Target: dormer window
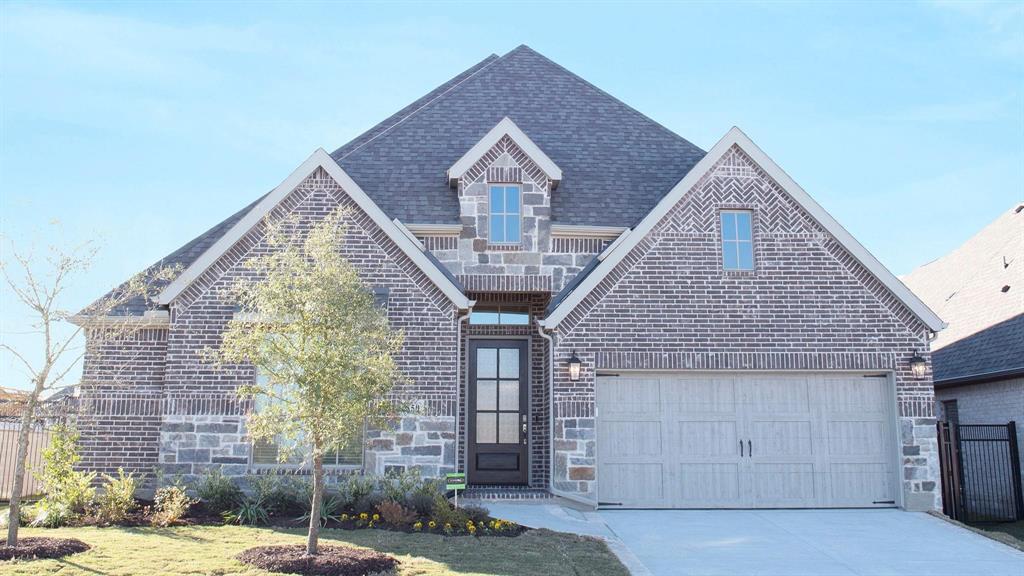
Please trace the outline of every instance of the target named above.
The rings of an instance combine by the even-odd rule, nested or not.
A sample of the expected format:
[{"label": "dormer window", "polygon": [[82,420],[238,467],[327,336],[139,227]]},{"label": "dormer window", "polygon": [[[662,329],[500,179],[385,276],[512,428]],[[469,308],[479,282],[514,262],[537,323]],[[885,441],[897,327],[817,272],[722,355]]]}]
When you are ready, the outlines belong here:
[{"label": "dormer window", "polygon": [[489,195],[489,242],[493,244],[517,244],[521,242],[521,187],[517,185],[502,184],[504,185],[491,185]]}]

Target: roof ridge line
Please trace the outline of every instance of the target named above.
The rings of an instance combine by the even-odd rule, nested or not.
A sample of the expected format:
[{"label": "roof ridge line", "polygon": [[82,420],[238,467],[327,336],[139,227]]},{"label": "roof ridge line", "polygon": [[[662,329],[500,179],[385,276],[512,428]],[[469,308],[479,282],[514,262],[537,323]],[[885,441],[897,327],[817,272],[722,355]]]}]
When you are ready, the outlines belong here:
[{"label": "roof ridge line", "polygon": [[621,105],[637,116],[651,123],[663,131],[683,141],[706,154],[707,151],[640,111],[629,104],[590,82],[586,79],[530,47],[525,44],[522,44],[502,57],[503,58],[508,55],[523,48],[541,57],[544,61],[561,70],[580,83]]},{"label": "roof ridge line", "polygon": [[476,70],[449,88],[423,104],[383,130],[354,148],[348,151],[343,155],[334,159],[338,162],[366,146],[380,137],[388,133],[398,126],[418,113],[431,104],[437,101],[493,65],[500,61],[508,55],[498,56],[493,53],[487,58],[496,57],[495,59],[481,66]]}]

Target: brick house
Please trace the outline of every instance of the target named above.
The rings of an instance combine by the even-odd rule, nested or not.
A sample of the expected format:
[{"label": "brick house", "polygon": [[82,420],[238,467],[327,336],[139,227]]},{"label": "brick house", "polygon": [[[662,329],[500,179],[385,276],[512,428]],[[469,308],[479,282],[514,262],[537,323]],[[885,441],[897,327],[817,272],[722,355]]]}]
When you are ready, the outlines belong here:
[{"label": "brick house", "polygon": [[932,343],[937,417],[958,424],[1005,424],[1013,420],[1017,426],[1018,446],[1024,446],[1024,258],[1024,204],[1017,203],[955,250],[914,270],[904,278],[906,284],[950,324]]},{"label": "brick house", "polygon": [[875,259],[741,131],[734,128],[706,152],[528,48],[486,58],[330,154],[319,149],[276,188],[161,261],[184,268],[153,303],[133,302],[113,317],[83,319],[100,330],[104,322],[136,322],[142,329],[127,341],[92,346],[84,366],[81,427],[85,467],[197,474],[215,466],[234,476],[277,465],[273,445],[252,446],[244,434],[246,407],[233,391],[257,376],[250,366],[218,371],[201,360],[236,311],[221,295],[247,256],[265,249],[261,223],[266,215],[296,214],[311,223],[341,204],[352,209],[346,253],[407,337],[399,362],[412,380],[409,389],[425,407],[392,430],[367,430],[363,449],[333,456],[331,470],[376,473],[416,466],[429,475],[465,470],[471,484],[531,487],[592,505],[646,507],[754,507],[901,506],[911,510],[937,508],[934,400],[930,371],[912,372],[910,358],[928,354],[929,342],[942,321]]}]

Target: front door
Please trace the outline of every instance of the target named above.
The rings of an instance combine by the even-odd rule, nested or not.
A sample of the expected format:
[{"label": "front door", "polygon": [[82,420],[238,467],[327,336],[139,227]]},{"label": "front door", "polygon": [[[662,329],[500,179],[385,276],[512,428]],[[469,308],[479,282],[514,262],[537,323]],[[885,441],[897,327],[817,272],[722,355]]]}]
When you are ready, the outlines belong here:
[{"label": "front door", "polygon": [[474,484],[526,484],[528,480],[528,413],[527,340],[472,340],[470,344],[468,407],[468,481]]}]

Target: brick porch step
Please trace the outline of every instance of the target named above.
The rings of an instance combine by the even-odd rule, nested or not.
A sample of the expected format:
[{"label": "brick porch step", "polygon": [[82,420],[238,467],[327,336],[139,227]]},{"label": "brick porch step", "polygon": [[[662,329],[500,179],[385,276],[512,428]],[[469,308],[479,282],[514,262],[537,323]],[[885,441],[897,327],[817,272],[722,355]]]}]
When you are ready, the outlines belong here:
[{"label": "brick porch step", "polygon": [[497,485],[469,485],[467,489],[459,494],[460,499],[488,501],[550,499],[554,496],[545,489],[518,485],[501,486]]}]

